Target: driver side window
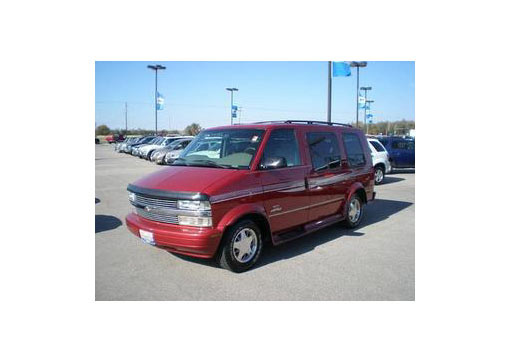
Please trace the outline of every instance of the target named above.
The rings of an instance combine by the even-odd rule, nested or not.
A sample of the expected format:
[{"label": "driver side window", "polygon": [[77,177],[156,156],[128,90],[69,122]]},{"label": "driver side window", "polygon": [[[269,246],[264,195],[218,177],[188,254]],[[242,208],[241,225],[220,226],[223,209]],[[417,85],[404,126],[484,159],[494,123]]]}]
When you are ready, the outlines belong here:
[{"label": "driver side window", "polygon": [[271,133],[263,153],[262,162],[263,164],[267,159],[281,157],[285,159],[287,166],[285,167],[291,167],[301,165],[301,164],[297,140],[293,129],[274,129]]}]

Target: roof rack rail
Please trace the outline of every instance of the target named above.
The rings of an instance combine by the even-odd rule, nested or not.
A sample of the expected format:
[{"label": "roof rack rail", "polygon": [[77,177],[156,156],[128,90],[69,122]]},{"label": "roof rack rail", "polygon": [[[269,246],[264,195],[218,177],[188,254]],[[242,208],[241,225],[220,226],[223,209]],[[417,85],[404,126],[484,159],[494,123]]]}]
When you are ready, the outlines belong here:
[{"label": "roof rack rail", "polygon": [[349,124],[344,123],[330,122],[323,121],[307,120],[286,120],[282,121],[267,121],[255,122],[255,124],[282,123],[286,123],[290,124],[295,123],[311,124],[332,125],[336,125],[353,128],[353,126]]}]

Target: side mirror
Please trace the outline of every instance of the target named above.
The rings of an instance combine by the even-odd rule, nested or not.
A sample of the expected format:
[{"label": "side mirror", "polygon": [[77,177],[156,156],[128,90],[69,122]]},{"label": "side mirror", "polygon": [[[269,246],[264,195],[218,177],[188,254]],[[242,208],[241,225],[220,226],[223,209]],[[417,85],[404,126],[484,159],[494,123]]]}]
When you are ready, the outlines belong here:
[{"label": "side mirror", "polygon": [[275,169],[287,167],[287,162],[285,158],[286,157],[268,157],[263,160],[263,161],[260,166],[261,169]]}]

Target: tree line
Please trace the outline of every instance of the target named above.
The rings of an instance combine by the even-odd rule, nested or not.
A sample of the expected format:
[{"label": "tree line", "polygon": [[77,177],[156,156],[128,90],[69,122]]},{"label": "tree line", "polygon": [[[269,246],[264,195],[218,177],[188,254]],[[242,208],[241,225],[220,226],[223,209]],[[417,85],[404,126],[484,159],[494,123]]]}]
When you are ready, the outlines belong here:
[{"label": "tree line", "polygon": [[[132,135],[142,135],[140,136],[152,135],[154,134],[154,130],[143,129],[141,128],[125,130],[126,129],[114,128],[112,129],[105,125],[100,125],[96,127],[95,132],[96,136],[104,136],[112,134],[118,134],[127,136]],[[192,123],[183,130],[176,130],[178,129],[169,130],[163,129],[158,131],[158,134],[164,135],[169,134],[174,134],[189,135],[194,136],[198,134],[203,128],[197,123]]]}]

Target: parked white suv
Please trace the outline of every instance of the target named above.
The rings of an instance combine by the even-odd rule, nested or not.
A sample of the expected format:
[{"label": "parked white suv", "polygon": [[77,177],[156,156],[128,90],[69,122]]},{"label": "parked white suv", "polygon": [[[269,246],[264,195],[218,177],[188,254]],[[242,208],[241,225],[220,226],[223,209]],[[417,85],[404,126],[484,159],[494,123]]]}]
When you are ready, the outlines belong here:
[{"label": "parked white suv", "polygon": [[368,142],[371,152],[374,169],[375,175],[375,184],[377,185],[382,183],[384,179],[385,175],[391,172],[391,165],[389,161],[389,157],[388,153],[382,144],[376,139],[372,138],[368,138]]}]

